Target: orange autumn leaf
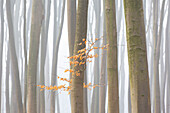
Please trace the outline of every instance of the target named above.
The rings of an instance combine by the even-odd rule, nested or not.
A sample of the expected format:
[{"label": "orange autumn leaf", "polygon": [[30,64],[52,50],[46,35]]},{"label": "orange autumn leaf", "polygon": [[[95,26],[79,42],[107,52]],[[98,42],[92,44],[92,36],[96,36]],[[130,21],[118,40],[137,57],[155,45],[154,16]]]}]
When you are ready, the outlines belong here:
[{"label": "orange autumn leaf", "polygon": [[93,47],[93,49],[98,49],[98,47]]},{"label": "orange autumn leaf", "polygon": [[40,88],[44,88],[46,86],[42,85],[41,84]]},{"label": "orange autumn leaf", "polygon": [[73,69],[70,69],[70,72],[74,72]]},{"label": "orange autumn leaf", "polygon": [[45,89],[40,89],[40,91],[43,91]]},{"label": "orange autumn leaf", "polygon": [[98,54],[95,54],[94,56],[95,58],[98,57]]},{"label": "orange autumn leaf", "polygon": [[96,41],[100,39],[96,38],[95,41]]},{"label": "orange autumn leaf", "polygon": [[82,62],[80,62],[79,65],[82,65]]},{"label": "orange autumn leaf", "polygon": [[69,71],[69,69],[66,69],[64,72],[64,73]]},{"label": "orange autumn leaf", "polygon": [[77,44],[80,45],[82,45],[82,43]]}]

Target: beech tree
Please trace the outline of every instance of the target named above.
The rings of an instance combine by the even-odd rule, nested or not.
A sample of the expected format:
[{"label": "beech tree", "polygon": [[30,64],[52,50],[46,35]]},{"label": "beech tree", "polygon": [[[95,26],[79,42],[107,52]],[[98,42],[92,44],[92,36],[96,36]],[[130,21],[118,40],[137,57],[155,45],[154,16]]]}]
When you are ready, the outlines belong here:
[{"label": "beech tree", "polygon": [[130,87],[131,99],[131,103],[132,113],[151,113],[150,102],[149,84],[148,67],[147,61],[146,42],[145,29],[144,22],[143,5],[143,1],[141,0],[124,0],[125,17],[126,25],[127,44],[128,50],[129,71]]},{"label": "beech tree", "polygon": [[118,63],[117,56],[118,58],[117,47],[117,37],[116,20],[116,15],[115,0],[105,0],[105,10],[106,26],[107,42],[109,45],[107,52],[107,67],[108,89],[108,113],[119,113],[119,97],[118,76]]},{"label": "beech tree", "polygon": [[[85,48],[85,43],[81,45],[77,45],[82,42],[82,39],[86,38],[87,34],[87,16],[88,4],[88,0],[78,0],[78,6],[76,18],[76,29],[75,40],[74,51],[74,55],[76,55],[78,51],[84,48]],[[71,109],[72,113],[84,113],[84,109],[83,96],[83,85],[84,77],[85,63],[84,65],[76,66],[74,69],[74,71],[80,71],[80,76],[75,76],[72,78],[72,82],[71,99]]]},{"label": "beech tree", "polygon": [[37,65],[39,49],[40,32],[41,30],[42,22],[44,14],[44,12],[42,0],[33,0],[32,6],[32,10],[31,27],[30,40],[29,57],[27,71],[27,113],[37,113],[36,91],[36,87],[37,75]]}]

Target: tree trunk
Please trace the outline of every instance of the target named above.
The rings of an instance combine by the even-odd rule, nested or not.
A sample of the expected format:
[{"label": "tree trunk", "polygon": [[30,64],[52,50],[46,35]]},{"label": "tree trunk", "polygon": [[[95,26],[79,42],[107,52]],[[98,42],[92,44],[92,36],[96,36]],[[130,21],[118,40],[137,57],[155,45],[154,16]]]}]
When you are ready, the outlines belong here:
[{"label": "tree trunk", "polygon": [[169,50],[170,46],[169,45],[170,41],[169,37],[170,35],[169,28],[170,30],[170,20],[169,22],[170,18],[170,0],[169,2],[168,6],[169,4],[168,11],[168,16],[166,30],[166,34],[165,49],[165,63],[166,63],[165,67],[166,81],[166,87],[167,85],[166,90],[166,99],[167,97],[166,102],[166,111],[165,109],[166,113],[170,113],[170,72],[169,68],[170,64],[170,59],[169,61],[170,57],[170,48]]},{"label": "tree trunk", "polygon": [[[84,109],[83,94],[83,87],[84,77],[85,65],[86,64],[74,67],[74,71],[80,71],[80,76],[73,75],[75,76],[72,78],[72,82],[71,99],[71,109],[72,113],[84,113]],[[86,39],[87,33],[87,18],[88,4],[88,0],[78,0],[78,8],[76,18],[76,34],[75,38],[74,55],[78,54],[77,53],[79,49],[80,50],[86,47],[84,43],[81,45],[77,45],[82,42],[82,39]],[[80,61],[80,59],[77,60]]]},{"label": "tree trunk", "polygon": [[[101,68],[100,81],[99,86],[100,84],[99,91],[99,113],[105,113],[105,108],[106,94],[106,77],[107,75],[106,70],[106,66],[107,52],[106,50],[102,50],[102,55]],[[104,28],[103,46],[104,45],[106,44],[106,33],[104,32],[106,32]],[[105,24],[104,25],[105,27]]]},{"label": "tree trunk", "polygon": [[[105,109],[106,95],[106,75],[107,77],[106,69],[107,63],[106,65],[107,59],[106,61],[107,57],[107,52],[106,50],[102,50],[101,65],[101,69],[99,83],[101,86],[99,88],[99,113],[105,113]],[[106,32],[106,25],[105,18],[104,16],[103,31],[103,44],[101,45],[106,45],[107,41]],[[105,4],[102,6],[105,7]],[[104,1],[103,3],[106,1],[104,0],[102,1]],[[105,16],[105,12],[104,10],[104,14]]]},{"label": "tree trunk", "polygon": [[[56,33],[57,31],[57,22],[56,23],[57,19],[56,17],[57,13],[56,15],[57,10],[56,12],[57,8],[57,3],[55,0],[54,5],[54,23],[55,23],[54,27],[54,31],[55,31],[53,35],[54,36],[53,39],[54,39],[53,42],[54,42],[53,46],[54,50],[53,51],[52,69],[51,84],[52,86],[57,85],[57,69],[58,55],[59,45],[61,37],[61,35],[63,27],[64,16],[65,8],[65,0],[63,0],[63,5],[61,18],[61,22],[59,28],[59,32],[58,32],[59,34]],[[51,104],[50,109],[51,113],[55,113],[55,94],[59,91],[51,91]],[[59,100],[58,94],[56,97],[57,97],[57,113],[60,113]]]},{"label": "tree trunk", "polygon": [[0,113],[1,113],[1,92],[2,82],[1,84],[2,80],[2,64],[3,52],[3,48],[4,34],[4,13],[3,6],[4,2],[3,1],[5,0],[1,0],[1,32],[0,45]]},{"label": "tree trunk", "polygon": [[[68,20],[67,18],[68,22],[68,35],[69,49],[69,56],[73,56],[74,48],[75,39],[76,25],[76,0],[68,0],[67,3],[67,14]],[[73,69],[73,65],[70,65],[70,69]],[[72,79],[72,73],[70,73],[70,79]],[[70,97],[70,101],[71,103],[71,99]],[[69,60],[72,61],[72,59]]]},{"label": "tree trunk", "polygon": [[[100,38],[100,22],[101,18],[100,20],[101,16],[100,18],[101,8],[101,0],[93,0],[94,6],[95,16],[96,20],[95,18],[96,21],[95,26],[95,37],[93,38]],[[91,108],[91,113],[99,113],[99,89],[98,87],[94,89],[93,90],[92,101],[91,105],[92,103]],[[100,57],[96,57],[95,59],[94,57],[94,84],[99,84],[100,73],[99,69],[100,71],[99,58]],[[96,42],[94,45],[95,47],[99,47],[100,45],[100,41]],[[98,54],[99,56],[99,49],[95,49],[94,52],[94,54]]]},{"label": "tree trunk", "polygon": [[160,52],[161,38],[162,32],[163,22],[164,10],[165,0],[163,0],[161,11],[160,20],[160,26],[159,33],[157,38],[155,38],[154,43],[155,44],[154,47],[154,76],[153,80],[154,79],[153,83],[154,85],[154,89],[152,90],[154,90],[153,94],[154,92],[154,113],[159,113],[161,112],[160,99],[160,92],[159,77],[159,66]]},{"label": "tree trunk", "polygon": [[23,33],[24,47],[25,62],[25,69],[24,84],[24,93],[23,108],[23,113],[26,113],[26,109],[27,95],[27,43],[26,30],[27,30],[26,27],[26,0],[24,0],[24,26]]},{"label": "tree trunk", "polygon": [[10,68],[10,58],[9,45],[8,48],[7,56],[6,67],[6,82],[5,80],[6,86],[6,94],[5,92],[6,96],[5,94],[6,98],[6,113],[10,113],[10,107],[9,94],[9,76],[10,72],[9,74]]},{"label": "tree trunk", "polygon": [[42,0],[33,0],[32,9],[31,29],[30,37],[30,41],[29,58],[27,70],[27,102],[27,113],[37,113],[37,106],[36,91],[37,67],[38,58],[39,48],[40,33],[42,24],[42,21],[44,16],[44,12]]},{"label": "tree trunk", "polygon": [[[11,101],[10,110],[11,108],[10,113],[18,113],[18,110],[19,112],[16,102],[17,102],[16,93],[16,89],[15,91],[16,88],[15,87],[14,78],[12,64],[10,69],[11,69],[10,75],[11,73],[11,83],[12,81],[11,85],[12,83],[11,94],[12,94],[11,97]],[[11,61],[11,63],[12,63],[12,62]]]},{"label": "tree trunk", "polygon": [[17,63],[18,59],[17,61],[16,51],[14,39],[14,29],[12,20],[11,5],[10,0],[6,0],[7,16],[8,25],[9,31],[9,38],[10,54],[11,60],[13,72],[14,84],[16,89],[15,93],[16,91],[16,96],[18,111],[18,113],[23,113],[22,98],[21,90],[20,81],[19,75],[18,62]]},{"label": "tree trunk", "polygon": [[126,26],[127,40],[128,54],[129,68],[130,86],[131,92],[130,90],[131,96],[131,101],[132,113],[151,113],[150,106],[150,102],[149,83],[148,69],[147,58],[146,45],[145,28],[144,24],[143,5],[142,0],[124,0],[125,16]]},{"label": "tree trunk", "polygon": [[118,57],[117,48],[117,38],[116,21],[116,15],[115,0],[105,0],[105,10],[106,22],[106,26],[107,42],[109,45],[107,53],[107,70],[108,76],[107,74],[108,84],[108,113],[119,113],[119,98],[118,75],[118,64],[117,55]]},{"label": "tree trunk", "polygon": [[[51,0],[46,1],[44,0],[45,17],[45,19],[44,19],[41,31],[41,43],[40,47],[41,45],[40,60],[41,58],[40,63],[40,85],[45,85],[45,68],[46,52],[47,48],[48,34],[49,23],[50,13]],[[43,91],[41,92],[40,93],[40,104],[39,102],[40,108],[40,113],[45,113],[45,97],[44,93],[46,92]]]}]

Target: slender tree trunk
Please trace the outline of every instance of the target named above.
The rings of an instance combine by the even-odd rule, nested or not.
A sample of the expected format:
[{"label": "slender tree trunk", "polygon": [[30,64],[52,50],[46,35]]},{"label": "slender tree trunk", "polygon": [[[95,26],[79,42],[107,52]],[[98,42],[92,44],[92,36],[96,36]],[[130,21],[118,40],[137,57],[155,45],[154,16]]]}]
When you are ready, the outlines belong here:
[{"label": "slender tree trunk", "polygon": [[169,31],[170,27],[170,20],[169,22],[170,18],[170,2],[169,0],[168,7],[169,5],[168,10],[168,16],[166,28],[166,34],[165,49],[165,63],[166,63],[165,67],[166,81],[166,87],[167,85],[166,90],[166,96],[167,94],[166,99],[167,97],[166,102],[166,111],[165,109],[166,113],[170,113],[170,69],[169,71],[170,63],[170,59],[169,61],[170,57],[170,48],[169,50],[170,46],[169,47],[170,39],[169,40],[170,33]]},{"label": "slender tree trunk", "polygon": [[[63,27],[64,18],[65,6],[65,0],[63,0],[63,5],[61,18],[61,22],[59,27],[59,31],[58,33],[60,34],[56,34],[56,32],[54,32],[53,37],[54,35],[53,40],[54,38],[53,42],[54,42],[53,46],[54,50],[53,51],[52,69],[51,84],[52,86],[57,85],[57,69],[58,55],[59,45],[61,37],[61,35]],[[50,109],[51,113],[55,113],[55,94],[59,91],[51,91],[51,104]],[[56,15],[57,15],[56,13],[57,5],[55,0],[54,5],[54,23],[55,23],[54,27],[54,31],[57,31],[57,25],[56,21],[57,21]],[[57,113],[60,113],[59,100],[58,95],[56,96],[57,98]]]},{"label": "slender tree trunk", "polygon": [[37,113],[37,106],[36,91],[37,67],[38,60],[39,46],[40,34],[42,23],[42,21],[44,16],[44,12],[42,0],[33,0],[32,9],[31,29],[30,37],[30,41],[29,58],[27,70],[27,113]]},{"label": "slender tree trunk", "polygon": [[[46,54],[47,46],[48,34],[49,22],[50,14],[50,10],[51,0],[46,1],[44,0],[45,17],[45,19],[44,19],[41,31],[41,43],[40,47],[41,45],[40,60],[40,85],[45,85],[45,66]],[[39,102],[40,108],[40,113],[45,113],[45,97],[44,93],[46,92],[43,91],[41,92],[40,93],[40,104]]]},{"label": "slender tree trunk", "polygon": [[3,8],[4,0],[1,0],[1,32],[0,45],[0,113],[1,113],[1,92],[2,82],[1,84],[2,80],[2,64],[3,52],[3,48],[4,34],[4,12]]},{"label": "slender tree trunk", "polygon": [[143,4],[142,0],[124,0],[125,16],[126,26],[127,40],[128,54],[129,68],[130,86],[131,92],[130,90],[131,96],[131,101],[132,113],[151,113],[150,102],[149,84],[148,67],[147,60],[146,43],[145,28],[144,23]]},{"label": "slender tree trunk", "polygon": [[[75,76],[72,78],[72,82],[71,99],[71,109],[72,113],[84,113],[84,109],[83,94],[83,87],[84,77],[85,65],[86,64],[74,67],[74,71],[80,71],[80,76],[73,75]],[[78,8],[76,18],[76,31],[75,42],[74,51],[74,55],[76,55],[78,50],[80,50],[86,47],[85,44],[79,45],[77,44],[81,43],[83,38],[87,39],[86,38],[87,34],[87,18],[88,4],[88,0],[78,0]],[[80,61],[80,59],[77,60]]]},{"label": "slender tree trunk", "polygon": [[154,113],[159,113],[161,112],[160,99],[160,92],[159,77],[159,67],[160,51],[161,40],[162,28],[163,24],[164,8],[165,0],[163,0],[161,11],[160,20],[160,27],[158,37],[155,37],[154,44],[154,76],[153,80],[154,79],[153,83],[154,85],[154,90],[153,88],[154,92]]},{"label": "slender tree trunk", "polygon": [[108,76],[107,74],[108,84],[108,113],[119,113],[119,98],[118,75],[118,62],[117,55],[118,57],[117,48],[117,38],[116,21],[116,15],[115,0],[105,0],[105,10],[106,22],[106,26],[107,42],[109,45],[107,53],[107,70]]},{"label": "slender tree trunk", "polygon": [[[19,110],[18,109],[16,102],[17,102],[16,95],[16,89],[15,91],[16,88],[15,87],[14,78],[12,64],[10,69],[11,69],[10,75],[11,73],[11,80],[12,84],[11,93],[12,94],[11,97],[11,102],[10,109],[11,109],[10,113],[18,113]],[[11,63],[12,63],[12,62],[11,61]]]},{"label": "slender tree trunk", "polygon": [[16,51],[14,37],[14,29],[12,20],[11,5],[10,0],[6,0],[7,16],[8,25],[9,31],[9,40],[10,52],[12,67],[13,69],[14,83],[16,89],[15,93],[16,91],[16,96],[18,111],[18,113],[23,113],[22,97],[21,91],[20,80],[19,76],[18,61],[17,63],[18,59],[17,61]]},{"label": "slender tree trunk", "polygon": [[75,36],[76,28],[76,0],[68,0],[67,3],[67,8],[68,22],[68,34],[69,48],[69,55],[72,56],[74,51]]},{"label": "slender tree trunk", "polygon": [[154,61],[153,59],[153,74],[154,72],[153,76],[152,87],[153,93],[152,91],[153,95],[152,99],[153,103],[153,113],[160,113],[160,93],[159,78],[159,59],[158,55],[159,53],[157,52],[160,52],[156,50],[157,46],[158,36],[158,0],[155,0],[153,3],[153,46],[154,44],[153,48],[154,46],[153,51],[154,52],[153,55],[154,53],[153,57]]},{"label": "slender tree trunk", "polygon": [[[100,80],[99,85],[100,83],[99,92],[99,113],[105,113],[105,108],[106,94],[106,75],[107,77],[106,68],[107,63],[106,65],[107,59],[106,61],[107,57],[107,51],[106,50],[102,50],[101,66],[101,68]],[[106,45],[106,39],[107,41],[106,37],[107,39],[106,34],[106,29],[105,18],[104,20],[104,29],[103,34],[104,32],[103,41],[103,45]]]},{"label": "slender tree trunk", "polygon": [[[6,83],[6,95],[5,96],[6,96],[6,113],[10,113],[10,101],[9,101],[9,75],[10,74],[9,71],[10,71],[10,52],[9,52],[9,48],[8,48],[8,52],[7,52],[7,61],[6,61],[6,81],[5,82]],[[8,46],[9,47],[9,46]]]},{"label": "slender tree trunk", "polygon": [[[101,16],[100,18],[101,8],[101,0],[93,0],[94,6],[95,16],[96,20],[95,29],[95,37],[93,38],[100,38],[100,22],[101,18],[100,20]],[[94,89],[93,88],[92,102],[91,109],[91,113],[99,113],[99,89],[98,87]],[[95,59],[94,57],[94,84],[99,84],[100,73],[99,69],[100,71],[99,58],[100,57],[96,57]],[[99,41],[97,42],[96,42],[94,46],[97,47],[101,46],[100,45],[100,41]],[[98,54],[99,56],[99,49],[95,49],[94,52],[94,54]]]},{"label": "slender tree trunk", "polygon": [[[74,48],[75,39],[76,25],[76,0],[68,0],[67,3],[67,13],[68,27],[68,34],[69,48],[69,56],[73,56]],[[70,73],[70,79],[72,79],[72,73]],[[70,65],[70,69],[73,69],[73,67],[74,66]],[[71,95],[70,97],[70,103],[71,101]],[[72,61],[72,59],[69,60]]]},{"label": "slender tree trunk", "polygon": [[27,30],[26,27],[27,23],[26,25],[26,0],[24,0],[24,25],[23,34],[24,44],[24,48],[25,62],[25,69],[24,84],[24,93],[23,108],[23,113],[26,113],[26,109],[27,95],[27,45],[26,30]]}]

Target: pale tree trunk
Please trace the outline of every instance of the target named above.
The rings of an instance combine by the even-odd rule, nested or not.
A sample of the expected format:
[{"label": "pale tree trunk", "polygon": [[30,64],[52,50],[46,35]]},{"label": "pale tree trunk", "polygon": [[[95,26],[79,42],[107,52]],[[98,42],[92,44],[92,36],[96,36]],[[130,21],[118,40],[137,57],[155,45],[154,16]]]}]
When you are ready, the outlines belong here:
[{"label": "pale tree trunk", "polygon": [[119,95],[118,78],[118,63],[117,42],[117,38],[116,21],[116,15],[115,0],[105,0],[105,7],[106,25],[107,42],[109,45],[109,47],[107,49],[107,68],[108,90],[108,113],[119,113]]},{"label": "pale tree trunk", "polygon": [[42,21],[44,16],[44,12],[42,0],[33,0],[32,7],[32,11],[31,26],[30,41],[29,58],[27,70],[27,113],[37,113],[37,102],[36,91],[37,85],[36,87],[37,69],[38,57],[39,49],[40,31],[41,31]]},{"label": "pale tree trunk", "polygon": [[160,99],[160,92],[159,77],[159,66],[160,52],[161,38],[163,23],[164,10],[165,0],[163,0],[161,11],[160,20],[160,28],[158,34],[158,36],[154,38],[154,76],[153,80],[154,78],[153,82],[154,86],[153,89],[154,87],[153,91],[154,90],[153,94],[154,92],[153,96],[154,94],[154,101],[153,99],[154,103],[153,102],[154,106],[154,113],[159,113],[161,112]]},{"label": "pale tree trunk", "polygon": [[158,38],[158,0],[155,0],[153,3],[153,71],[154,75],[153,73],[152,88],[152,93],[153,113],[160,113],[160,93],[159,78],[159,61],[158,52],[160,51],[156,51]]},{"label": "pale tree trunk", "polygon": [[27,45],[26,30],[27,30],[26,27],[27,23],[26,25],[26,0],[24,0],[24,24],[23,33],[24,47],[25,62],[25,70],[24,74],[25,72],[24,79],[24,93],[23,108],[23,113],[26,113],[26,109],[27,95]]},{"label": "pale tree trunk", "polygon": [[[60,34],[55,33],[57,32],[57,21],[56,23],[57,19],[56,17],[57,15],[57,3],[58,2],[54,1],[54,28],[53,41],[53,43],[54,41],[53,46],[54,51],[53,49],[52,66],[52,71],[51,80],[51,84],[52,86],[57,85],[57,69],[58,55],[59,45],[61,37],[61,35],[63,27],[64,16],[65,8],[65,0],[63,0],[63,5],[61,18],[61,22],[59,27],[59,31],[58,33]],[[50,113],[55,113],[55,96],[56,96],[57,100],[57,113],[60,113],[59,100],[58,94],[57,97],[55,94],[57,94],[58,91],[51,91],[51,98],[50,98],[51,100]]]},{"label": "pale tree trunk", "polygon": [[[74,48],[75,37],[76,27],[76,0],[68,0],[67,3],[67,13],[68,27],[68,35],[69,49],[69,56],[73,56]],[[70,72],[70,79],[72,79],[72,75]],[[70,69],[74,68],[72,67],[74,66],[70,65]],[[70,97],[70,101],[71,103],[71,99]],[[71,58],[70,61],[72,61]]]},{"label": "pale tree trunk", "polygon": [[10,113],[10,107],[9,94],[9,76],[10,72],[9,74],[10,68],[10,58],[9,45],[8,48],[7,56],[6,67],[6,82],[5,80],[6,86],[6,96],[5,94],[6,98],[6,113]]},{"label": "pale tree trunk", "polygon": [[142,0],[124,0],[125,15],[126,27],[126,31],[128,52],[129,70],[130,87],[131,99],[131,103],[132,113],[151,113],[150,102],[149,84],[148,67],[147,60],[146,43],[145,28],[144,24],[143,5]]},{"label": "pale tree trunk", "polygon": [[0,44],[0,113],[1,113],[1,89],[2,85],[1,87],[2,82],[1,84],[2,78],[2,64],[3,52],[3,48],[4,34],[4,13],[3,6],[4,2],[3,1],[5,0],[1,0],[1,31]]},{"label": "pale tree trunk", "polygon": [[[100,74],[99,87],[100,85],[99,90],[99,113],[105,113],[105,109],[106,95],[106,75],[107,77],[106,69],[106,65],[107,59],[106,61],[107,57],[107,50],[102,49],[104,50],[102,50],[101,65],[101,70]],[[103,28],[104,26],[103,37],[103,45],[106,45],[107,40],[106,37],[107,39],[106,34],[106,25],[105,20],[104,18],[104,23]]]},{"label": "pale tree trunk", "polygon": [[10,0],[6,0],[7,16],[8,25],[9,31],[9,42],[10,50],[9,48],[10,52],[11,62],[12,64],[14,83],[16,89],[15,93],[16,91],[16,97],[17,103],[16,101],[18,109],[18,113],[23,113],[22,98],[21,89],[20,82],[19,73],[18,64],[18,60],[16,55],[16,51],[14,39],[14,29],[12,20],[11,5]]},{"label": "pale tree trunk", "polygon": [[[74,67],[74,71],[80,71],[80,76],[73,75],[75,76],[72,78],[72,82],[71,97],[71,109],[72,113],[84,113],[84,106],[83,95],[84,97],[83,90],[84,74],[85,68],[85,64],[82,65]],[[78,50],[80,50],[86,47],[84,43],[81,45],[77,45],[80,43],[81,43],[83,38],[86,38],[87,34],[87,20],[88,4],[88,0],[78,0],[78,6],[76,18],[76,33],[75,38],[74,51],[74,55],[76,55]],[[80,61],[80,59],[77,60]]]},{"label": "pale tree trunk", "polygon": [[[121,76],[121,80],[119,78],[119,81],[121,81],[120,95],[121,98],[119,98],[120,100],[119,99],[120,103],[120,113],[124,113],[125,111],[124,112],[124,107],[125,101],[124,103],[125,91],[125,77],[126,75],[125,70],[125,66],[124,68],[125,64],[125,57],[124,59],[125,53],[125,47],[123,46],[121,46],[121,52],[122,56],[121,57],[121,61],[119,62],[121,62],[119,71],[121,72],[119,72]],[[125,41],[126,40],[122,39],[122,43],[121,44],[125,45],[124,41],[125,43]],[[128,105],[129,107],[129,104]]]},{"label": "pale tree trunk", "polygon": [[67,8],[68,22],[68,34],[69,48],[69,55],[72,56],[74,51],[75,36],[76,28],[76,0],[71,0],[67,1]]},{"label": "pale tree trunk", "polygon": [[[12,64],[10,69],[11,69],[10,75],[11,73],[11,83],[12,81],[11,85],[12,83],[11,94],[12,94],[11,97],[11,101],[10,110],[11,108],[10,113],[18,113],[19,110],[18,109],[16,102],[17,102],[16,95],[16,89],[15,91],[16,88],[15,87],[14,78]],[[12,63],[12,62],[11,61],[11,63]]]},{"label": "pale tree trunk", "polygon": [[[41,45],[40,60],[40,85],[45,85],[45,66],[46,54],[47,46],[48,34],[49,22],[50,14],[50,10],[51,0],[46,1],[44,0],[45,17],[45,19],[44,19],[41,31],[41,43],[40,47]],[[46,92],[42,91],[39,96],[40,100],[39,102],[41,103],[39,103],[40,107],[40,113],[45,113],[45,97],[44,93]]]},{"label": "pale tree trunk", "polygon": [[160,44],[161,42],[160,46],[161,44],[160,49],[160,64],[161,70],[160,75],[161,79],[160,94],[160,98],[161,102],[160,100],[161,108],[162,113],[165,113],[165,104],[163,103],[165,103],[164,99],[165,101],[165,96],[166,88],[165,90],[166,80],[165,70],[164,57],[164,42],[165,38],[163,36],[163,27],[164,17],[165,13],[164,15],[165,0],[163,0],[162,8],[161,9],[160,26],[159,33],[159,37],[161,41]]},{"label": "pale tree trunk", "polygon": [[170,69],[169,71],[170,63],[170,59],[169,61],[170,57],[170,48],[169,50],[170,46],[169,47],[170,39],[169,40],[170,33],[169,31],[170,27],[170,0],[168,6],[169,6],[168,9],[168,16],[166,28],[166,36],[164,37],[166,37],[165,41],[166,39],[165,44],[165,63],[166,63],[165,67],[166,81],[166,87],[167,85],[166,90],[166,111],[165,109],[166,113],[170,113]]},{"label": "pale tree trunk", "polygon": [[[95,34],[94,38],[100,38],[100,22],[101,18],[100,20],[101,16],[100,17],[101,9],[101,0],[93,0],[94,6],[95,16],[96,20],[95,29]],[[92,100],[91,107],[91,113],[99,113],[99,89],[98,87],[94,89],[93,90]],[[100,64],[99,66],[99,57],[95,57],[97,58],[94,58],[94,84],[99,84],[100,73],[99,68]],[[100,45],[100,41],[97,41],[94,45],[95,47],[99,47]],[[95,49],[94,52],[94,54],[98,54],[99,56],[99,49]]]}]

